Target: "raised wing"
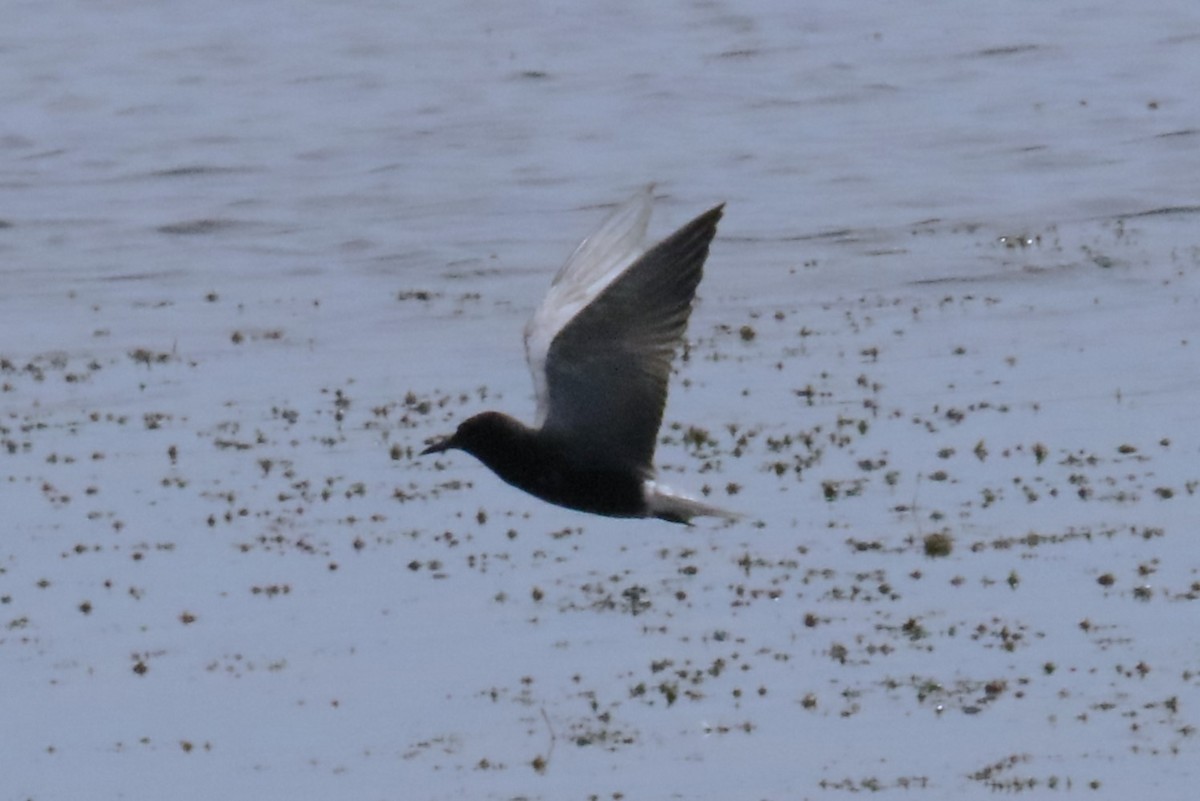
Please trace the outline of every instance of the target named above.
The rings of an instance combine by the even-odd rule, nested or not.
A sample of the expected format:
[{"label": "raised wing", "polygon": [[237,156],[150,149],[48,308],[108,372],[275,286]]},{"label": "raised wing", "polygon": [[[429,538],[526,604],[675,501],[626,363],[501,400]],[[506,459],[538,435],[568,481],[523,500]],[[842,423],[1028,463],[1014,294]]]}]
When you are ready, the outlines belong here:
[{"label": "raised wing", "polygon": [[[565,306],[555,305],[547,317],[560,323],[541,364],[546,390],[539,398],[541,428],[570,439],[573,448],[600,463],[635,467],[649,473],[666,399],[671,362],[685,331],[704,264],[724,206],[707,211],[629,263],[614,276],[609,272],[589,283],[585,292],[563,292],[579,308],[567,320],[559,319]],[[575,258],[596,238],[594,234],[576,253],[557,281],[574,283],[572,275],[600,275],[590,265],[575,267]],[[615,243],[617,229],[609,226],[631,204],[627,204],[600,229]],[[596,253],[610,258],[610,268],[621,263],[617,248],[599,248]],[[536,382],[537,365],[531,360]],[[639,208],[637,216],[649,213]]]},{"label": "raised wing", "polygon": [[537,405],[535,425],[540,427],[545,422],[549,407],[549,393],[546,380],[545,363],[552,342],[566,325],[644,252],[645,233],[651,213],[653,184],[652,183],[623,203],[603,221],[596,231],[583,240],[556,275],[546,296],[526,326],[524,334],[527,359],[534,382]]}]

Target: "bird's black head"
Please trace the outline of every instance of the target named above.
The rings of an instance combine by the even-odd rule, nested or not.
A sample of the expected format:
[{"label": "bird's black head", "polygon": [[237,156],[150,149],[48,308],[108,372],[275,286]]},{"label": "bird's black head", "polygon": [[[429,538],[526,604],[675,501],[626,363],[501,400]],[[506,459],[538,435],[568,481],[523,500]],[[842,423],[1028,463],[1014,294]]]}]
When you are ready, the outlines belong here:
[{"label": "bird's black head", "polygon": [[481,458],[489,454],[505,451],[518,437],[529,431],[524,425],[506,415],[493,411],[489,411],[474,416],[461,423],[453,434],[431,445],[421,452],[422,456],[446,451],[452,449],[459,449]]}]

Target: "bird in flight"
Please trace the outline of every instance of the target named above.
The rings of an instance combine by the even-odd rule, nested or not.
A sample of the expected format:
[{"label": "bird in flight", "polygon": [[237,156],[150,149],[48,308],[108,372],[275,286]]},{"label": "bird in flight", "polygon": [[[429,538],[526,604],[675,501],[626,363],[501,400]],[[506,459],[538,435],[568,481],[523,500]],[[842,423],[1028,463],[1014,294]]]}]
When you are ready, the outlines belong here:
[{"label": "bird in flight", "polygon": [[711,208],[647,250],[644,241],[653,199],[650,185],[619,206],[574,252],[553,280],[548,293],[524,329],[525,348],[537,398],[536,426],[530,427],[500,412],[486,411],[462,422],[454,433],[428,446],[421,456],[457,449],[473,455],[504,481],[547,502],[585,512],[615,517],[648,517],[686,524],[699,515],[734,519],[738,516],[666,488],[655,480],[653,457],[666,401],[671,364],[685,331],[704,264],[725,204]]}]

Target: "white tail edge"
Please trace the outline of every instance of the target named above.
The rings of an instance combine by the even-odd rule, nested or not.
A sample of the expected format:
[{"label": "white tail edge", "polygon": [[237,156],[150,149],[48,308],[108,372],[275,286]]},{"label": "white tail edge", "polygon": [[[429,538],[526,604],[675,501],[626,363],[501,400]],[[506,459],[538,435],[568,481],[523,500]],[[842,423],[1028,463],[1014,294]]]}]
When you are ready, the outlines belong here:
[{"label": "white tail edge", "polygon": [[643,488],[648,516],[682,524],[691,525],[692,518],[705,516],[721,518],[729,523],[741,519],[742,515],[722,509],[675,492],[669,488],[652,481],[645,481]]}]

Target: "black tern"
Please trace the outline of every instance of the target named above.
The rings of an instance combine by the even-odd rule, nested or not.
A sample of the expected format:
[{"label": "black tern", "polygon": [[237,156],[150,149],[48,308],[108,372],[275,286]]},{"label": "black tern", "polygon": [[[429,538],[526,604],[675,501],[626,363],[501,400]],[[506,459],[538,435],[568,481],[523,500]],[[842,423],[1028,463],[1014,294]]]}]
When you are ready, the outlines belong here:
[{"label": "black tern", "polygon": [[656,482],[653,457],[666,400],[671,363],[684,334],[704,265],[725,204],[712,207],[648,250],[643,243],[652,207],[652,187],[648,187],[618,207],[575,251],[556,275],[543,302],[526,325],[524,336],[527,360],[533,376],[537,402],[536,426],[532,428],[506,415],[489,410],[461,422],[454,434],[426,447],[421,456],[457,448],[474,456],[504,481],[550,503],[585,512],[614,517],[650,517],[686,524],[699,515],[734,519],[738,516],[673,491]]}]

